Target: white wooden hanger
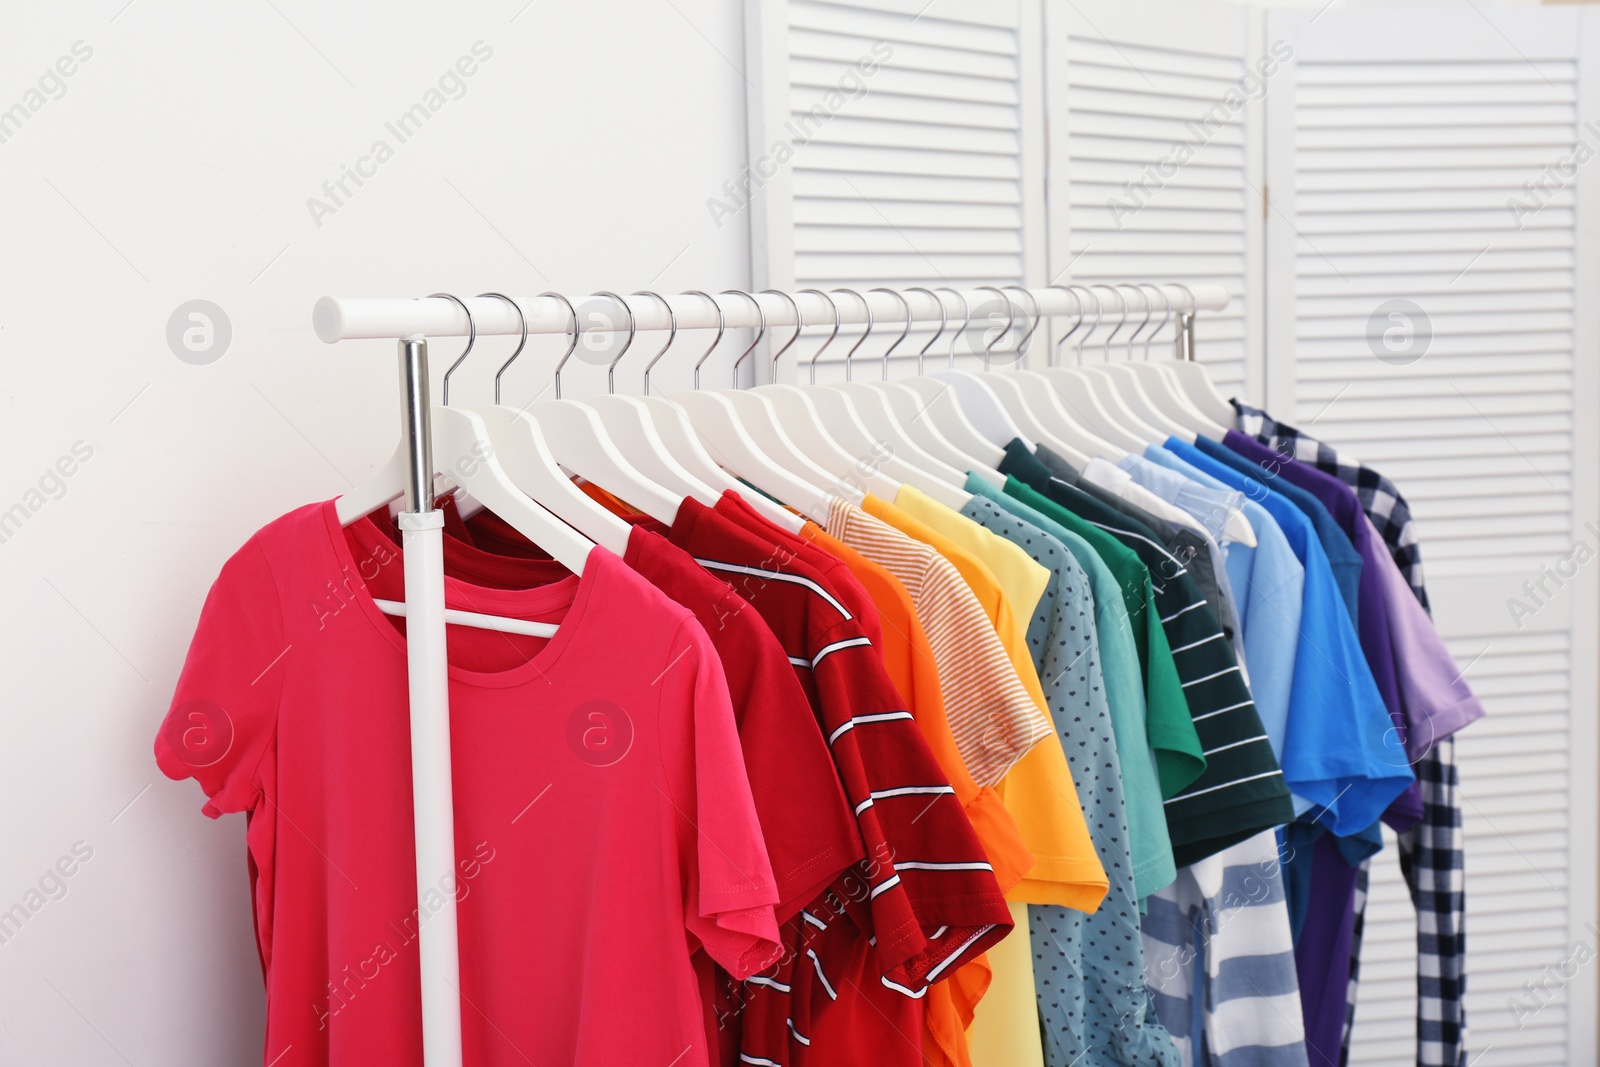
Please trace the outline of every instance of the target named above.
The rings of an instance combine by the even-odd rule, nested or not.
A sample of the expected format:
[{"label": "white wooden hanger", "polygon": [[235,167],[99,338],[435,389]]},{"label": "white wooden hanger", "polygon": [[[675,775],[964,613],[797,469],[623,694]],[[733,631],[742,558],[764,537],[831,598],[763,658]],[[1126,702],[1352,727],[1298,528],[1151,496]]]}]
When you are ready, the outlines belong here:
[{"label": "white wooden hanger", "polygon": [[[916,449],[902,431],[875,435],[863,420],[851,394],[841,389],[820,386],[807,390],[805,395],[815,406],[831,435],[855,455],[854,470],[869,468],[900,484],[908,484],[948,507],[958,510],[970,500],[970,495],[958,487],[965,475],[952,469],[948,480],[919,467],[901,453],[904,448]],[[844,360],[846,379],[852,378],[852,358],[875,328],[870,305],[862,295],[847,289],[837,289],[833,292],[848,292],[862,302],[867,318],[865,330],[846,354]],[[909,328],[909,307],[907,303],[907,332]]]},{"label": "white wooden hanger", "polygon": [[634,295],[647,295],[661,303],[667,310],[671,327],[667,341],[642,370],[644,397],[609,394],[590,398],[585,402],[595,409],[618,443],[640,469],[683,498],[692,497],[704,506],[713,507],[723,493],[733,492],[770,521],[793,533],[803,528],[804,520],[731,476],[714,461],[688,423],[682,409],[671,402],[651,395],[651,371],[672,345],[677,331],[676,315],[668,301],[656,292],[640,291]]},{"label": "white wooden hanger", "polygon": [[[1204,369],[1194,360],[1192,350],[1188,359],[1165,362],[1162,366],[1170,370],[1178,381],[1179,387],[1195,408],[1214,424],[1224,427],[1234,427],[1237,422],[1237,413],[1231,404],[1219,394]],[[1197,303],[1187,285],[1180,285],[1190,297],[1190,308],[1186,311],[1180,311],[1180,316],[1192,316],[1198,309]]]},{"label": "white wooden hanger", "polygon": [[[948,486],[961,485],[965,479],[965,469],[947,463],[924,449],[901,424],[886,396],[871,384],[852,380],[848,359],[846,365],[846,382],[832,383],[821,388],[844,392],[860,421],[875,438],[888,442],[898,456],[920,472]],[[912,319],[909,302],[898,291],[881,287],[869,291],[887,293],[901,302],[905,318],[905,328],[880,356],[881,382],[888,381],[890,361],[894,352],[910,332]]]},{"label": "white wooden hanger", "polygon": [[834,308],[834,330],[812,356],[810,363],[811,387],[805,388],[773,382],[750,391],[764,402],[763,410],[771,420],[771,429],[751,424],[755,433],[782,433],[784,439],[810,462],[829,472],[829,486],[841,497],[858,504],[868,491],[888,500],[893,499],[901,484],[880,467],[873,451],[853,451],[834,433],[835,429],[847,429],[842,418],[827,419],[814,401],[816,360],[837,336],[840,324],[837,306],[830,295],[812,289],[802,291],[822,296]]},{"label": "white wooden hanger", "polygon": [[[482,412],[496,443],[508,457],[521,448],[528,430],[544,431],[544,440],[560,466],[611,492],[631,506],[670,526],[682,501],[638,471],[621,452],[593,410],[570,400],[561,399],[561,371],[580,342],[580,322],[570,302],[560,293],[548,292],[541,294],[562,300],[572,319],[572,341],[554,368],[555,400],[534,404],[530,414],[500,405],[501,376],[518,357],[526,343],[526,321],[522,319],[522,341],[495,375],[495,406]],[[614,367],[634,341],[635,321],[631,310],[621,296],[604,291],[596,294],[614,299],[627,311],[629,326],[625,342],[608,367],[608,388],[614,393]],[[501,294],[485,293],[506,301],[523,316],[515,301]]]},{"label": "white wooden hanger", "polygon": [[[1182,427],[1182,432],[1174,432],[1174,436],[1192,442],[1196,434],[1210,435],[1226,431],[1206,416],[1191,402],[1180,386],[1178,376],[1171,370],[1169,361],[1152,359],[1150,353],[1152,343],[1168,322],[1173,323],[1176,334],[1178,327],[1171,300],[1164,286],[1138,283],[1141,290],[1148,287],[1157,291],[1163,300],[1162,313],[1151,333],[1145,338],[1143,359],[1113,365],[1119,372],[1133,375],[1139,379],[1147,395],[1158,411],[1165,416],[1165,423]],[[1174,282],[1187,291],[1187,287]]]},{"label": "white wooden hanger", "polygon": [[[944,389],[931,400],[926,400],[903,381],[883,381],[862,383],[881,395],[907,435],[931,456],[958,470],[975,474],[997,487],[1004,486],[1005,478],[996,468],[1005,454],[973,429],[949,389]],[[912,287],[908,290],[925,293],[938,304],[941,316],[940,327],[917,354],[918,376],[925,375],[925,355],[947,328],[947,316],[942,298],[926,287]],[[957,443],[957,438],[965,443],[966,449]]]},{"label": "white wooden hanger", "polygon": [[[1106,411],[1088,375],[1079,367],[1059,366],[1061,348],[1077,334],[1084,321],[1082,313],[1069,332],[1056,342],[1056,358],[1052,365],[1038,372],[1050,382],[1052,391],[1063,406],[1068,407],[1078,423],[1094,436],[1100,449],[1099,454],[1118,461],[1130,451],[1142,451],[1145,445],[1119,426],[1115,418]],[[1067,289],[1075,294],[1080,290],[1094,298],[1096,305],[1094,322],[1078,341],[1075,350],[1081,362],[1083,341],[1097,329],[1103,317],[1103,303],[1087,287],[1068,285]]]},{"label": "white wooden hanger", "polygon": [[[975,428],[991,443],[1003,447],[1012,440],[1019,439],[1031,450],[1035,444],[1012,417],[990,386],[977,374],[955,368],[954,364],[955,346],[964,335],[971,318],[971,310],[962,296],[964,308],[963,323],[952,336],[949,355],[950,369],[932,372],[932,378],[949,383],[955,393],[957,400]],[[985,347],[986,360],[993,342]],[[1011,303],[1000,293],[1008,309]],[[913,385],[922,391],[923,386]]]},{"label": "white wooden hanger", "polygon": [[[730,404],[746,431],[767,454],[797,477],[858,502],[864,494],[855,486],[837,484],[837,475],[814,457],[819,456],[840,460],[833,465],[842,468],[849,461],[843,450],[824,434],[813,439],[813,454],[808,454],[789,434],[770,397],[754,389],[749,390],[737,388],[739,367],[759,344],[767,331],[766,311],[752,295],[739,290],[726,290],[718,295],[738,295],[750,300],[758,313],[759,327],[752,343],[735,359],[732,370],[733,387],[720,393]],[[799,335],[799,326],[784,349],[788,348]]]},{"label": "white wooden hanger", "polygon": [[[680,500],[691,497],[706,506],[713,506],[722,490],[737,488],[738,483],[713,463],[691,433],[684,436],[695,448],[682,462],[667,446],[649,412],[638,398],[612,393],[590,398],[583,402],[595,413],[611,439],[637,469]],[[655,292],[640,291],[632,295],[651,296],[666,307],[671,327],[667,341],[645,366],[643,374],[644,392],[649,395],[651,370],[674,342],[677,330],[677,320],[669,302]],[[695,471],[690,471],[689,463],[697,465]],[[669,407],[671,412],[678,415],[678,409]]]},{"label": "white wooden hanger", "polygon": [[[1154,302],[1144,294],[1145,285],[1118,283],[1112,287],[1120,292],[1124,289],[1138,292],[1145,309],[1144,317],[1125,343],[1128,353],[1127,360],[1111,360],[1109,346],[1106,362],[1085,367],[1086,372],[1100,375],[1108,380],[1126,408],[1143,424],[1170,436],[1186,437],[1190,431],[1165,414],[1145,388],[1143,376],[1133,369],[1135,344],[1154,318]],[[1148,355],[1148,341],[1145,347]]]},{"label": "white wooden hanger", "polygon": [[[1099,365],[1080,364],[1093,391],[1119,428],[1141,441],[1140,450],[1147,444],[1168,437],[1166,431],[1143,420],[1126,401],[1113,378],[1094,369]],[[1103,355],[1103,364],[1111,361],[1115,337],[1130,320],[1128,302],[1117,286],[1091,286],[1113,291],[1119,300],[1118,321],[1100,344]]]},{"label": "white wooden hanger", "polygon": [[[794,533],[804,528],[804,518],[791,512],[729,475],[726,469],[707,451],[705,443],[690,422],[684,408],[670,400],[656,395],[637,398],[616,398],[634,402],[643,418],[651,424],[671,457],[684,464],[711,487],[733,492],[769,520]],[[714,506],[714,500],[706,506]]]},{"label": "white wooden hanger", "polygon": [[732,404],[726,397],[699,388],[701,367],[718,345],[725,330],[725,323],[719,303],[706,292],[689,291],[713,303],[719,314],[719,328],[715,339],[694,365],[694,390],[675,395],[672,401],[691,417],[693,429],[722,466],[730,468],[766,492],[787,503],[819,523],[826,521],[830,499],[824,491],[792,474],[767,455],[746,431]]},{"label": "white wooden hanger", "polygon": [[[517,487],[566,523],[618,555],[625,553],[631,531],[628,525],[578,488],[559,466],[539,424],[526,413],[494,407],[487,413],[473,408],[469,413],[483,425],[498,465]],[[450,379],[473,349],[476,337],[475,326],[465,304],[449,294],[434,294],[457,301],[469,320],[469,343],[442,377],[442,406],[449,408]],[[476,502],[498,513],[492,502],[467,489]]]},{"label": "white wooden hanger", "polygon": [[[1164,286],[1145,283],[1135,283],[1142,292],[1147,289],[1155,291],[1163,300],[1162,314],[1154,319],[1154,327],[1144,340],[1142,359],[1131,359],[1132,345],[1139,335],[1139,330],[1129,339],[1130,359],[1126,362],[1107,364],[1106,368],[1114,377],[1123,381],[1131,379],[1139,384],[1139,394],[1131,397],[1124,389],[1124,396],[1137,411],[1141,396],[1152,407],[1145,421],[1171,430],[1171,435],[1192,443],[1199,428],[1209,422],[1178,390],[1175,379],[1151,362],[1150,350],[1153,340],[1171,318],[1172,304]],[[1146,300],[1147,308],[1153,309],[1153,301]]]},{"label": "white wooden hanger", "polygon": [[[1083,466],[1092,456],[1105,454],[1107,444],[1090,434],[1082,433],[1057,394],[1057,388],[1041,377],[1030,375],[1024,365],[1029,343],[1040,321],[1036,302],[1028,328],[1019,340],[1017,347],[1017,365],[1011,371],[987,373],[985,379],[1012,415],[1037,443],[1045,445],[1069,459],[1076,466]],[[996,345],[1009,330],[1014,317],[1014,309],[1006,327],[993,341]],[[1032,298],[1023,287],[1008,287],[1024,294],[1032,303]],[[992,358],[992,351],[985,354],[985,365],[990,367]]]},{"label": "white wooden hanger", "polygon": [[[525,493],[502,466],[484,421],[472,412],[447,406],[448,373],[444,403],[430,408],[432,455],[436,474],[443,474],[574,573],[581,573],[594,543]],[[341,525],[347,525],[401,497],[405,492],[408,464],[406,441],[402,441],[394,456],[374,478],[338,498],[335,508]],[[583,495],[554,469],[553,462],[547,475]],[[469,342],[463,356],[471,349],[476,332],[468,312]]]}]

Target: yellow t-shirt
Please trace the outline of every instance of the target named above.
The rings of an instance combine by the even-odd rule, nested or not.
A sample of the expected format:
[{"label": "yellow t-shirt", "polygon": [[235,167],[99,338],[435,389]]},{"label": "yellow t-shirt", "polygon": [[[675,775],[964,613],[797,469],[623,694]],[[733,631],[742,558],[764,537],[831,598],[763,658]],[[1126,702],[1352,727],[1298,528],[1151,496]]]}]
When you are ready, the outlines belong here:
[{"label": "yellow t-shirt", "polygon": [[967,1032],[968,1051],[973,1067],[1043,1067],[1044,1059],[1034,981],[1033,958],[1028,930],[1028,906],[1012,902],[1009,906],[1015,923],[1013,931],[986,953],[993,973],[986,997],[977,1006],[975,1017]]},{"label": "yellow t-shirt", "polygon": [[[1091,913],[1103,898],[1108,882],[1085,823],[1060,738],[1053,730],[1018,762],[996,787],[1037,861],[1027,877],[1006,894],[1008,900],[1024,903],[1056,904]],[[1024,553],[1018,557],[1004,549],[1021,550],[971,520],[905,487],[900,495],[916,494],[921,518],[869,494],[861,507],[886,523],[927,544],[954,562],[985,606],[1006,651],[1044,715],[1050,715],[1027,644],[1025,626],[1016,625],[1011,590],[999,575],[1009,576],[1018,595],[1024,597],[1029,618],[1048,584],[1048,571]],[[988,565],[991,559],[1000,565],[998,573]]]},{"label": "yellow t-shirt", "polygon": [[[1018,927],[989,953],[992,981],[968,1031],[969,1051],[975,1067],[1043,1067],[1043,1052],[1039,1034],[1031,947],[1027,923],[1027,903],[1057,903],[1090,913],[1099,905],[1107,885],[1105,873],[1089,835],[1058,735],[1034,747],[1007,775],[997,789],[1037,859],[1031,874],[1007,894]],[[998,603],[993,623],[1026,686],[1042,708],[1045,700],[1026,640],[1026,626],[1048,586],[1049,572],[1016,545],[908,486],[902,487],[892,507],[870,497],[866,509],[915,537],[915,530],[894,520],[895,512],[946,540],[933,546],[952,559],[970,583],[985,585],[993,592],[978,594],[981,601]]]}]

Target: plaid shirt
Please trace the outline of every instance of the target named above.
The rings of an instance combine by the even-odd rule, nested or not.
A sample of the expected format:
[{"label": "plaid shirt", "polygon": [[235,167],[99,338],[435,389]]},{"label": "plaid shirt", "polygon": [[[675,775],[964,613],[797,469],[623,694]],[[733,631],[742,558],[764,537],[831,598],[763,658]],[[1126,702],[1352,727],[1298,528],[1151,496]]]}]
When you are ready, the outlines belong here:
[{"label": "plaid shirt", "polygon": [[1409,505],[1396,486],[1384,476],[1349,456],[1285,423],[1276,421],[1265,412],[1234,400],[1240,431],[1278,451],[1338,477],[1355,491],[1364,510],[1380,533],[1394,560],[1424,607],[1430,607],[1425,588],[1420,552]]},{"label": "plaid shirt", "polygon": [[[1446,738],[1433,746],[1415,767],[1425,812],[1419,826],[1399,835],[1401,869],[1417,911],[1418,974],[1417,1067],[1466,1067],[1464,888],[1464,844],[1454,741]],[[1336,476],[1353,489],[1420,603],[1428,608],[1418,541],[1409,505],[1393,483],[1373,469],[1259,410],[1234,400],[1240,430],[1276,450]],[[1357,874],[1349,990],[1341,1067],[1348,1065],[1359,978],[1359,959],[1369,878],[1367,863]]]}]

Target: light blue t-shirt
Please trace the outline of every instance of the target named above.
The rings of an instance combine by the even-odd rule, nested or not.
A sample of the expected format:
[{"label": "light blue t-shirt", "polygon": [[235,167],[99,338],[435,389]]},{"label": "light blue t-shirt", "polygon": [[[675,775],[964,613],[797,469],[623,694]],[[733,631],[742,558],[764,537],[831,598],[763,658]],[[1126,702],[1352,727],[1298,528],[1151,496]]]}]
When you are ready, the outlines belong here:
[{"label": "light blue t-shirt", "polygon": [[1359,644],[1359,639],[1311,520],[1285,496],[1174,437],[1164,447],[1171,453],[1230,488],[1244,491],[1271,515],[1303,567],[1302,605],[1281,766],[1292,790],[1327,811],[1318,817],[1339,837],[1367,829],[1415,779]]},{"label": "light blue t-shirt", "polygon": [[[1250,670],[1250,689],[1280,765],[1292,702],[1292,689],[1302,608],[1304,568],[1267,510],[1244,494],[1229,488],[1158,445],[1150,445],[1143,456],[1129,455],[1121,464],[1137,481],[1180,507],[1213,507],[1222,496],[1242,510],[1256,536],[1256,547],[1231,541],[1226,548],[1225,564],[1232,588],[1243,591],[1236,604]],[[1297,816],[1314,806],[1311,801],[1297,792],[1293,796]]]}]

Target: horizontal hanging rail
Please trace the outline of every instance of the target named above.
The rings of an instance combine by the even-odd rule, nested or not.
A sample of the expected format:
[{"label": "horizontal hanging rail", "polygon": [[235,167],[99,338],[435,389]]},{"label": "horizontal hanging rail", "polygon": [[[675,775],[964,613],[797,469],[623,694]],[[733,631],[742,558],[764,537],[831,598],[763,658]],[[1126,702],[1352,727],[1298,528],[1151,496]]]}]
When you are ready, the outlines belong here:
[{"label": "horizontal hanging rail", "polygon": [[[760,307],[736,294],[722,299],[721,321],[729,328],[757,327],[763,313],[768,326],[796,326],[795,307],[806,325],[832,325],[836,308],[840,324],[866,323],[868,306],[876,324],[905,322],[908,307],[911,321],[936,324],[943,316],[953,323],[963,321],[963,299],[975,325],[993,314],[1006,314],[1005,300],[1021,314],[1035,312],[1012,287],[1003,300],[994,288],[941,291],[936,297],[919,288],[872,292],[834,287],[829,298],[808,292],[750,294]],[[322,298],[314,305],[313,324],[318,337],[329,343],[350,339],[467,336],[468,320],[459,303],[446,298]],[[1141,288],[1122,284],[1117,300],[1105,300],[1101,310],[1107,323],[1155,313],[1187,313],[1222,310],[1232,296],[1221,284],[1155,286],[1147,283]],[[634,330],[669,330],[674,316],[679,330],[719,327],[719,313],[709,300],[692,294],[661,294],[672,310],[650,295],[634,294],[628,303]],[[464,298],[479,336],[520,334],[523,323],[506,301],[491,297]],[[531,334],[567,333],[573,320],[562,298],[543,296],[516,299]],[[629,318],[612,298],[595,295],[575,302],[584,331],[621,332],[629,330]],[[1083,300],[1080,285],[1075,292],[1065,287],[1028,288],[1040,314],[1047,317],[1096,313],[1091,300]],[[1152,306],[1157,288],[1165,293],[1171,307]],[[1094,295],[1104,294],[1111,287],[1099,284]]]}]

